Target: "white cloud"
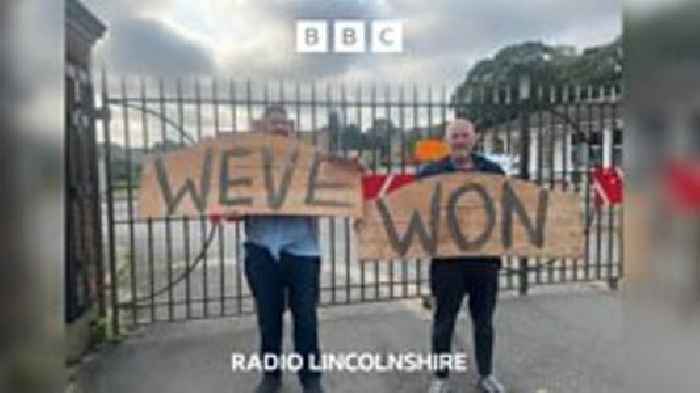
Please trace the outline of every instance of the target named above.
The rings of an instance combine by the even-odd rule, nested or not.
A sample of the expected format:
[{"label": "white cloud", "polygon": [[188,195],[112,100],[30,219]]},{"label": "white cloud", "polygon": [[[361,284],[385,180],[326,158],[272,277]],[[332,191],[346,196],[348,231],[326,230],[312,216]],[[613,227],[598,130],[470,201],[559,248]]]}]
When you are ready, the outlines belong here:
[{"label": "white cloud", "polygon": [[[308,80],[315,79],[366,78],[370,80],[406,80],[421,83],[453,83],[464,77],[469,66],[479,59],[492,54],[502,46],[528,40],[538,40],[558,44],[571,44],[581,47],[606,43],[621,33],[621,0],[589,0],[581,2],[566,0],[531,0],[520,2],[509,0],[472,1],[454,0],[289,0],[246,1],[214,0],[199,2],[184,0],[160,0],[144,2],[133,0],[115,0],[109,1],[85,0],[87,4],[111,26],[111,34],[101,46],[100,54],[115,73],[143,73],[149,76],[201,73],[259,80],[294,79]],[[405,20],[405,53],[401,55],[295,54],[294,31],[295,18],[326,18],[400,18]]]}]

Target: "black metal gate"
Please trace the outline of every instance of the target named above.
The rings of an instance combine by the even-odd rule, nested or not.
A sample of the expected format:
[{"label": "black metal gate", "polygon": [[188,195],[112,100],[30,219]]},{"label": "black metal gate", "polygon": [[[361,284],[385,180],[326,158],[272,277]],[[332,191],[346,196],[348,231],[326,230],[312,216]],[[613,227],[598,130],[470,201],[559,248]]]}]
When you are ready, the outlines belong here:
[{"label": "black metal gate", "polygon": [[[358,156],[374,173],[411,173],[417,168],[411,154],[418,139],[441,137],[447,122],[458,116],[469,116],[478,126],[481,136],[480,150],[503,163],[510,175],[531,179],[542,186],[583,194],[588,227],[584,259],[541,259],[505,258],[501,287],[524,294],[534,285],[587,281],[608,281],[612,287],[622,275],[622,207],[595,205],[590,170],[597,166],[620,166],[622,127],[619,89],[612,87],[537,86],[525,79],[517,86],[475,86],[448,94],[447,88],[363,85],[325,85],[290,83],[255,83],[250,81],[182,79],[173,81],[133,79],[111,80],[103,73],[101,97],[105,115],[101,127],[100,166],[102,170],[103,218],[114,330],[157,322],[244,315],[253,312],[253,302],[241,272],[241,243],[245,235],[240,223],[214,226],[204,217],[171,217],[140,219],[135,214],[140,170],[144,155],[183,148],[208,136],[248,129],[270,103],[284,105],[303,139],[344,156]],[[351,244],[351,219],[327,218],[322,220],[322,305],[338,305],[428,296],[428,261],[417,259],[357,263]]]},{"label": "black metal gate", "polygon": [[68,324],[80,316],[96,302],[99,307],[100,316],[104,316],[106,308],[102,289],[102,247],[97,165],[95,146],[96,140],[94,113],[94,91],[87,67],[82,67],[67,63],[65,81],[65,180],[65,231],[67,240],[65,250],[65,320]]}]

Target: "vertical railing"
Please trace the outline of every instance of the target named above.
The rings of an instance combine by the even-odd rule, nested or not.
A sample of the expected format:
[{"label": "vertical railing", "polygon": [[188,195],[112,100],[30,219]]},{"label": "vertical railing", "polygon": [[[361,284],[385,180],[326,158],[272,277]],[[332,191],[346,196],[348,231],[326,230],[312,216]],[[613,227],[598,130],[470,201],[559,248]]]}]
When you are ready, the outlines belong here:
[{"label": "vertical railing", "polygon": [[[476,116],[486,116],[499,108],[508,116],[484,129],[484,140],[498,141],[499,151],[519,159],[517,176],[535,181],[545,187],[580,193],[585,201],[586,219],[594,218],[586,242],[594,258],[550,260],[511,257],[505,258],[502,284],[525,295],[532,286],[580,280],[617,280],[621,272],[621,256],[615,229],[620,227],[621,208],[592,208],[589,161],[582,167],[570,164],[573,147],[568,140],[583,130],[585,139],[595,132],[603,132],[609,119],[619,116],[618,102],[593,103],[590,89],[541,86],[524,78],[521,86],[478,86],[455,102],[444,85],[439,89],[385,85],[381,90],[376,85],[338,86],[327,84],[319,89],[314,82],[306,86],[296,82],[292,93],[285,91],[284,81],[271,89],[269,84],[228,80],[228,87],[215,80],[203,87],[198,78],[184,84],[180,78],[169,84],[158,78],[153,96],[142,78],[132,92],[123,78],[118,97],[109,96],[107,75],[102,74],[102,112],[121,111],[115,122],[105,115],[102,122],[106,176],[106,213],[112,329],[120,333],[122,321],[129,327],[145,323],[242,315],[253,312],[249,291],[241,274],[243,229],[238,221],[227,228],[210,225],[206,217],[162,217],[143,220],[135,217],[138,181],[131,176],[145,153],[160,154],[194,144],[202,138],[226,132],[245,132],[268,103],[284,105],[300,134],[310,135],[311,143],[348,158],[352,148],[371,173],[411,173],[415,168],[407,137],[438,138],[448,120],[472,108]],[[353,262],[351,220],[330,218],[323,222],[328,240],[322,281],[323,305],[348,304],[425,296],[429,293],[424,260],[369,261],[359,264]],[[126,161],[126,177],[123,183],[114,175],[118,159]],[[350,127],[360,129],[360,139],[350,143]],[[140,111],[140,122],[134,122],[133,111]],[[487,143],[484,153],[490,153]]]},{"label": "vertical railing", "polygon": [[[531,97],[531,81],[527,78],[522,78],[519,85],[520,131],[520,145],[521,149],[520,156],[520,170],[519,177],[524,180],[530,180],[530,141],[531,137],[530,132],[530,113],[529,108]],[[520,295],[526,295],[528,291],[529,278],[528,277],[528,258],[518,258],[518,275],[519,281],[518,289]]]},{"label": "vertical railing", "polygon": [[109,249],[110,295],[112,316],[111,317],[111,326],[113,334],[120,335],[120,322],[118,290],[119,285],[116,266],[115,226],[114,213],[114,204],[112,184],[111,131],[111,119],[109,103],[110,99],[108,89],[108,85],[106,72],[103,68],[101,77],[102,91],[102,102],[104,115],[102,120],[104,136],[105,156],[106,198],[107,208],[107,225]]}]

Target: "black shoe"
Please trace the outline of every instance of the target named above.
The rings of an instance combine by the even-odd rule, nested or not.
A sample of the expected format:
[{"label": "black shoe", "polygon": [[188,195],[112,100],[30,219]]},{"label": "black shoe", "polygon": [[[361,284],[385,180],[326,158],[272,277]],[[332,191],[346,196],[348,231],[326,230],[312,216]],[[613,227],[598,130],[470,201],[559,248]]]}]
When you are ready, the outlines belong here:
[{"label": "black shoe", "polygon": [[282,377],[278,376],[265,375],[260,382],[256,388],[254,393],[277,393],[281,390],[282,384]]},{"label": "black shoe", "polygon": [[302,388],[303,393],[324,393],[325,391],[322,386],[320,379],[315,379],[307,382],[302,385],[303,390]]}]

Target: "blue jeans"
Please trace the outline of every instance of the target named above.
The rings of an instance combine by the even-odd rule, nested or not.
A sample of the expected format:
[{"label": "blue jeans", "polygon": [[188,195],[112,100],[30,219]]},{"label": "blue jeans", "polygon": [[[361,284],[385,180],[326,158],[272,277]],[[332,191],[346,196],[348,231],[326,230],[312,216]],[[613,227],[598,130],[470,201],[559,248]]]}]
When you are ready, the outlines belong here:
[{"label": "blue jeans", "polygon": [[[288,303],[293,319],[295,352],[304,358],[304,363],[298,375],[303,386],[320,378],[320,372],[308,369],[309,356],[314,355],[316,359],[320,359],[318,332],[317,308],[319,296],[320,256],[297,256],[282,251],[278,262],[267,248],[248,242],[245,246],[245,275],[255,300],[260,337],[260,356],[269,355],[281,356],[282,352],[283,324],[283,314],[285,310],[285,291],[287,295]],[[281,376],[281,369],[266,372],[274,376]]]}]

